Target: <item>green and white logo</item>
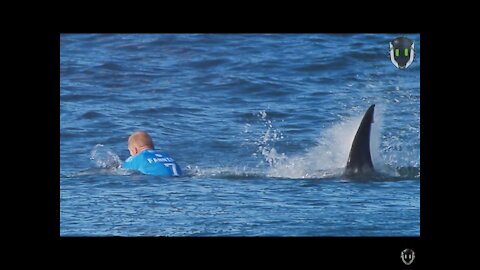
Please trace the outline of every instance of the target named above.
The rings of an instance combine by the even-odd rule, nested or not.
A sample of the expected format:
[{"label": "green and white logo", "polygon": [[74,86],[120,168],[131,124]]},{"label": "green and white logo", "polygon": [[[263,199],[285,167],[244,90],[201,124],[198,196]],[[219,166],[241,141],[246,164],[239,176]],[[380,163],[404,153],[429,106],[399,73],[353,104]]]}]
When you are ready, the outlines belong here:
[{"label": "green and white logo", "polygon": [[401,69],[405,69],[409,67],[412,63],[414,59],[415,55],[414,46],[414,42],[406,37],[398,37],[389,43],[390,46],[389,53],[391,61],[397,68]]}]

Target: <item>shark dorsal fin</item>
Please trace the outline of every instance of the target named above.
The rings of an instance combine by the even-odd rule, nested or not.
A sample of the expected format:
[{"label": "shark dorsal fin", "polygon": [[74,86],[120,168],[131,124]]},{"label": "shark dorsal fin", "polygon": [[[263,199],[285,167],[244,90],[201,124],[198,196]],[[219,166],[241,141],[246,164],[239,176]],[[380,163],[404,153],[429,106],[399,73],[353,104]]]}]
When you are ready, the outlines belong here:
[{"label": "shark dorsal fin", "polygon": [[373,122],[373,117],[375,104],[372,104],[366,112],[362,120],[354,138],[347,163],[344,173],[345,176],[356,176],[374,173],[374,169],[371,157],[370,148],[370,137],[371,125]]}]

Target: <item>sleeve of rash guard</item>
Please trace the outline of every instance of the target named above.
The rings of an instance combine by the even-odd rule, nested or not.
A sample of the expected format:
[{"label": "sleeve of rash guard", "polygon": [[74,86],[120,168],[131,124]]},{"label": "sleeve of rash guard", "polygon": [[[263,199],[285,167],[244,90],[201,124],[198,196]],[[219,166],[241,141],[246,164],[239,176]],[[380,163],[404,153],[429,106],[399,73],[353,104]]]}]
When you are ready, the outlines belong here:
[{"label": "sleeve of rash guard", "polygon": [[137,169],[133,158],[131,157],[129,157],[129,159],[128,157],[122,165],[122,168],[127,169]]}]

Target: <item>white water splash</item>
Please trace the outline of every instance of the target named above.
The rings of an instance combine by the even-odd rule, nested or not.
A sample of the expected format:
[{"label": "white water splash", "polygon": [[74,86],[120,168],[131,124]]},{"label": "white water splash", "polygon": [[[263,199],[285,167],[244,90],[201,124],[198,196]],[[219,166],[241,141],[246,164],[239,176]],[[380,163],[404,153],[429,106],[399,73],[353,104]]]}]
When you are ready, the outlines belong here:
[{"label": "white water splash", "polygon": [[122,163],[118,155],[115,153],[110,149],[101,144],[97,144],[92,150],[90,156],[90,160],[92,160],[97,168],[120,168]]},{"label": "white water splash", "polygon": [[254,143],[257,145],[257,150],[254,154],[255,157],[259,153],[264,157],[264,161],[268,163],[271,167],[285,159],[287,157],[283,154],[278,154],[277,152],[271,145],[276,142],[284,138],[283,134],[277,129],[273,128],[273,124],[272,120],[267,119],[267,112],[264,110],[258,112],[257,116],[259,116],[265,127],[265,131],[261,135],[259,140]]},{"label": "white water splash", "polygon": [[131,171],[121,168],[122,163],[120,158],[114,151],[107,147],[101,144],[96,144],[93,148],[90,153],[90,159],[94,164],[94,168],[89,168],[76,172],[70,173],[63,175],[67,178],[86,176],[95,175],[128,175],[135,174],[135,171]]},{"label": "white water splash", "polygon": [[[259,150],[269,165],[267,173],[268,177],[297,178],[313,178],[320,177],[337,176],[343,173],[343,169],[346,165],[350,149],[364,112],[357,116],[348,118],[322,132],[317,140],[317,145],[307,150],[302,154],[289,157],[284,153],[279,153],[267,143],[260,145]],[[371,131],[371,151],[373,163],[377,170],[383,168],[384,163],[380,153],[380,144],[382,120],[382,110],[376,110]]]}]

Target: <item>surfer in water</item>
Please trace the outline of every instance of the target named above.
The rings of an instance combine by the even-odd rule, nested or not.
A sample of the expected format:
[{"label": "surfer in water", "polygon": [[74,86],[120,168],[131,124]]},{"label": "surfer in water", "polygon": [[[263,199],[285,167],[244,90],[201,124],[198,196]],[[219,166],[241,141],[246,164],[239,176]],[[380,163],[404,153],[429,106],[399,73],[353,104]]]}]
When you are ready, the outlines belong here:
[{"label": "surfer in water", "polygon": [[128,138],[128,149],[131,156],[126,159],[122,166],[122,168],[129,170],[135,170],[147,175],[166,176],[180,176],[182,173],[180,166],[175,161],[175,160],[166,153],[159,150],[155,149],[152,139],[148,133],[143,131],[136,131]]}]

